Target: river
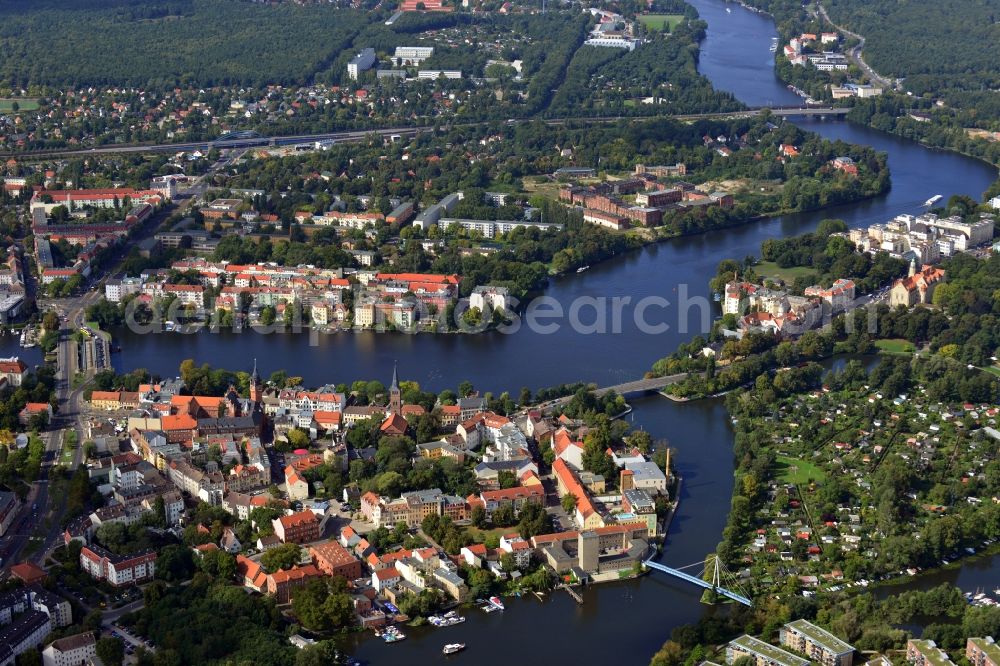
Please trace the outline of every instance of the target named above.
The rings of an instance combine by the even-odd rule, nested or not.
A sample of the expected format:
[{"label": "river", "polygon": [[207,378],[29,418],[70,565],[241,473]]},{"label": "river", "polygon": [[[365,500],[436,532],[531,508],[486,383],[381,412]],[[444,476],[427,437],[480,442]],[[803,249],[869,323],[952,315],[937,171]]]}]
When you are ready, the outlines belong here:
[{"label": "river", "polygon": [[[708,298],[706,282],[722,259],[756,254],[763,239],[805,233],[825,217],[839,217],[856,227],[886,220],[899,213],[918,211],[921,203],[934,194],[968,194],[977,198],[997,176],[993,166],[955,154],[932,150],[902,139],[839,120],[801,119],[799,125],[829,138],[869,145],[888,154],[893,183],[891,192],[872,200],[815,213],[790,215],[737,228],[668,241],[595,266],[583,274],[554,279],[545,293],[567,307],[578,298],[661,296],[672,303],[668,308],[650,310],[645,321],[667,323],[670,328],[657,334],[642,333],[626,309],[620,334],[579,334],[566,325],[550,335],[525,329],[513,335],[446,336],[358,333],[325,336],[313,347],[307,335],[207,334],[115,335],[123,351],[114,357],[118,370],[144,367],[163,375],[174,375],[185,357],[224,368],[249,370],[255,357],[263,373],[282,368],[312,384],[379,378],[388,383],[393,362],[398,360],[401,378],[419,381],[425,389],[437,391],[469,380],[485,391],[514,391],[582,380],[610,384],[640,377],[652,363],[698,332],[712,315],[696,307],[683,315],[677,301],[684,295]],[[581,607],[562,591],[540,602],[533,597],[509,601],[506,612],[487,615],[470,609],[467,622],[455,628],[406,630],[408,641],[393,645],[358,637],[352,651],[362,660],[377,664],[442,662],[441,645],[459,640],[470,645],[468,651],[450,659],[485,666],[516,660],[527,663],[645,664],[674,628],[713,611],[699,604],[700,590],[655,573],[640,580],[588,589]],[[681,405],[654,396],[633,400],[633,419],[657,438],[667,438],[678,451],[676,462],[684,480],[682,501],[666,545],[664,561],[676,567],[697,561],[715,548],[726,519],[732,487],[732,434],[724,407],[718,400]],[[691,1],[709,25],[699,67],[717,88],[732,91],[747,104],[788,104],[800,101],[775,78],[769,44],[776,33],[769,18],[717,0]],[[969,566],[968,573],[942,574],[940,579],[988,580],[999,559]]]},{"label": "river", "polygon": [[[666,355],[695,333],[706,330],[711,319],[708,308],[682,308],[683,296],[709,298],[707,282],[722,259],[757,254],[763,239],[809,232],[825,217],[842,218],[852,226],[866,226],[904,212],[918,212],[922,203],[932,195],[970,194],[978,199],[996,177],[996,168],[961,155],[928,149],[909,141],[841,120],[801,119],[796,124],[832,139],[868,145],[888,153],[893,189],[878,198],[817,212],[788,215],[739,227],[666,241],[593,266],[587,272],[553,279],[544,293],[565,307],[586,298],[606,301],[631,296],[633,304],[643,297],[660,297],[670,302],[669,307],[652,306],[645,311],[645,322],[670,326],[663,333],[644,333],[635,323],[633,306],[624,307],[620,333],[576,333],[564,322],[555,333],[536,332],[524,326],[515,334],[443,335],[358,332],[321,335],[313,346],[307,334],[212,333],[139,335],[126,330],[114,334],[123,351],[114,357],[118,369],[143,367],[162,375],[174,375],[185,357],[231,369],[250,369],[255,357],[263,374],[283,368],[303,377],[307,384],[373,379],[390,380],[393,362],[398,360],[401,376],[434,391],[455,387],[466,378],[485,390],[517,392],[522,386],[534,388],[584,380],[610,385],[640,377],[656,359]],[[799,100],[774,77],[770,40],[776,33],[770,20],[731,3],[731,15],[719,0],[696,0],[692,3],[709,23],[699,68],[719,88],[732,91],[746,103],[795,103]],[[595,320],[592,310],[585,308],[579,319],[586,324]]]}]

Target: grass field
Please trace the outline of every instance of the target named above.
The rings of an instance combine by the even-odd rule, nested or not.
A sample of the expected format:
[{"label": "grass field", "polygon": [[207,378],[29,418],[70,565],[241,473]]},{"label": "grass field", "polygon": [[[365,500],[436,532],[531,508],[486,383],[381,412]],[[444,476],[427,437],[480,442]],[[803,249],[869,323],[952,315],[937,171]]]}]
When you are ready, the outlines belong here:
[{"label": "grass field", "polygon": [[75,450],[78,442],[76,432],[73,430],[68,430],[63,437],[62,449],[60,457],[60,464],[68,466],[72,464]]},{"label": "grass field", "polygon": [[880,351],[888,353],[905,354],[911,354],[916,351],[915,346],[909,341],[901,339],[886,339],[875,341],[875,345]]},{"label": "grass field", "polygon": [[1000,367],[996,366],[989,366],[981,368],[985,371],[1000,377]]},{"label": "grass field", "polygon": [[638,20],[644,25],[651,30],[660,31],[666,26],[670,32],[685,18],[681,15],[673,14],[647,14],[638,16]]},{"label": "grass field", "polygon": [[785,483],[803,484],[807,483],[810,479],[817,482],[821,482],[825,477],[825,472],[815,464],[810,462],[785,456],[777,456],[776,461],[776,474],[778,481]]},{"label": "grass field", "polygon": [[797,278],[811,275],[815,272],[809,267],[805,267],[801,266],[786,268],[779,267],[776,263],[763,261],[753,266],[757,274],[764,277],[783,280],[787,283],[791,283]]},{"label": "grass field", "polygon": [[508,527],[504,527],[488,529],[481,529],[471,526],[467,528],[475,543],[481,543],[485,541],[488,536],[494,536],[499,537],[505,534],[509,534],[512,530],[516,532],[516,528]]},{"label": "grass field", "polygon": [[16,101],[19,107],[19,111],[34,111],[38,109],[40,105],[36,99],[19,98],[17,99],[0,99],[0,113],[11,113],[13,110],[13,105]]}]

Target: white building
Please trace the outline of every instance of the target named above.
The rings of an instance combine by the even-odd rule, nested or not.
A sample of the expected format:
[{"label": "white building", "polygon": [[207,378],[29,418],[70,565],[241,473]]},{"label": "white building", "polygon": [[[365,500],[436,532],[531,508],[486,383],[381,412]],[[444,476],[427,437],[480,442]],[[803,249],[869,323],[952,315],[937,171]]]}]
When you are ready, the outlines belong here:
[{"label": "white building", "polygon": [[629,39],[621,37],[591,37],[584,42],[585,45],[598,47],[615,48],[620,48],[632,51],[641,43],[636,39]]},{"label": "white building", "polygon": [[347,67],[347,71],[350,78],[354,80],[358,80],[361,74],[371,69],[374,65],[376,61],[376,55],[374,49],[370,48],[365,48],[349,61]]},{"label": "white building", "polygon": [[429,80],[434,80],[442,77],[446,79],[462,79],[462,74],[460,70],[418,70],[418,79]]},{"label": "white building", "polygon": [[663,471],[653,462],[648,461],[639,463],[626,463],[625,469],[632,472],[632,479],[634,488],[646,490],[652,494],[666,492],[667,484],[667,478]]},{"label": "white building", "polygon": [[44,666],[78,666],[85,663],[96,656],[96,640],[93,632],[84,632],[55,640],[42,651],[42,661]]},{"label": "white building", "polygon": [[453,226],[460,226],[468,231],[478,232],[486,239],[492,239],[500,235],[508,233],[517,228],[535,227],[543,231],[562,228],[562,224],[537,222],[522,220],[518,221],[508,220],[477,220],[442,217],[436,222],[441,229],[446,231]]},{"label": "white building", "polygon": [[142,282],[141,278],[133,277],[127,277],[119,279],[110,279],[105,282],[105,297],[109,302],[118,303],[125,299],[127,295],[139,293],[142,287]]},{"label": "white building", "polygon": [[510,296],[508,288],[488,285],[482,285],[474,288],[470,296],[470,307],[477,308],[482,312],[489,310],[506,310],[510,304]]},{"label": "white building", "polygon": [[393,58],[397,66],[412,66],[417,67],[425,60],[431,57],[435,47],[405,46],[400,47],[396,47]]}]

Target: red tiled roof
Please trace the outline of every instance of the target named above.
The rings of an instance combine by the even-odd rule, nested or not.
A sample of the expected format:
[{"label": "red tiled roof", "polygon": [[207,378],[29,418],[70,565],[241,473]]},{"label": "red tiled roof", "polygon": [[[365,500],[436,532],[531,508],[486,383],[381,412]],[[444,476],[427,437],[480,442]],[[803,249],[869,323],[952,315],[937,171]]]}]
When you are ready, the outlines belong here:
[{"label": "red tiled roof", "polygon": [[197,426],[197,422],[192,416],[185,414],[177,415],[165,415],[161,417],[161,428],[164,432],[168,431],[194,430]]},{"label": "red tiled roof", "polygon": [[378,580],[383,582],[391,579],[400,577],[398,570],[394,567],[389,567],[375,572],[375,575]]},{"label": "red tiled roof", "polygon": [[19,358],[14,360],[6,360],[0,361],[0,373],[22,373],[28,368]]},{"label": "red tiled roof", "polygon": [[307,565],[297,566],[287,570],[279,570],[270,575],[272,580],[275,584],[286,583],[295,580],[299,580],[309,577],[318,577],[323,575],[312,563]]},{"label": "red tiled roof", "polygon": [[336,541],[331,540],[326,542],[310,546],[309,551],[315,561],[324,560],[332,567],[337,567],[352,563],[357,561],[353,555]]},{"label": "red tiled roof", "polygon": [[285,529],[301,525],[312,523],[318,523],[319,521],[316,515],[310,511],[302,511],[287,515],[281,516],[278,520]]},{"label": "red tiled roof", "polygon": [[10,573],[27,584],[31,584],[47,576],[47,572],[35,564],[28,561],[13,565],[10,569]]},{"label": "red tiled roof", "polygon": [[390,431],[399,432],[405,432],[408,427],[407,421],[400,414],[392,414],[381,424],[380,429],[381,432],[386,432]]},{"label": "red tiled roof", "polygon": [[531,486],[519,486],[505,489],[486,491],[481,492],[481,496],[484,501],[499,501],[508,500],[513,501],[521,499],[544,499],[544,489],[538,485]]},{"label": "red tiled roof", "polygon": [[581,484],[577,476],[566,464],[562,459],[557,458],[554,462],[552,466],[553,471],[561,481],[563,485],[577,500],[577,508],[581,515],[585,518],[596,512],[588,494]]}]

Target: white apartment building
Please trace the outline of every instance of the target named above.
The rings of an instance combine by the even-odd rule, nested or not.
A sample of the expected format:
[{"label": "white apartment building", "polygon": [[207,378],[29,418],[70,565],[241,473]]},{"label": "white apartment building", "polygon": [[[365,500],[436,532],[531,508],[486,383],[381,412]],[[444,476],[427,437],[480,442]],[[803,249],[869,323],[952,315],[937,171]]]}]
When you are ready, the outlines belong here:
[{"label": "white apartment building", "polygon": [[418,66],[425,60],[431,57],[435,47],[407,46],[396,47],[393,58],[397,66]]},{"label": "white apartment building", "polygon": [[474,287],[474,289],[470,296],[470,307],[477,308],[482,312],[489,310],[506,310],[510,304],[510,298],[509,290],[504,287],[485,285]]},{"label": "white apartment building", "polygon": [[376,55],[374,49],[370,48],[365,48],[349,61],[347,67],[347,71],[350,78],[354,80],[358,80],[361,74],[371,69],[374,65],[376,61]]},{"label": "white apartment building", "polygon": [[105,297],[109,302],[118,303],[125,299],[126,296],[140,292],[142,286],[142,282],[141,278],[126,277],[119,279],[110,279],[105,282]]},{"label": "white apartment building", "polygon": [[84,632],[55,640],[42,651],[42,658],[43,666],[76,666],[87,663],[96,656],[96,640],[93,632]]}]

